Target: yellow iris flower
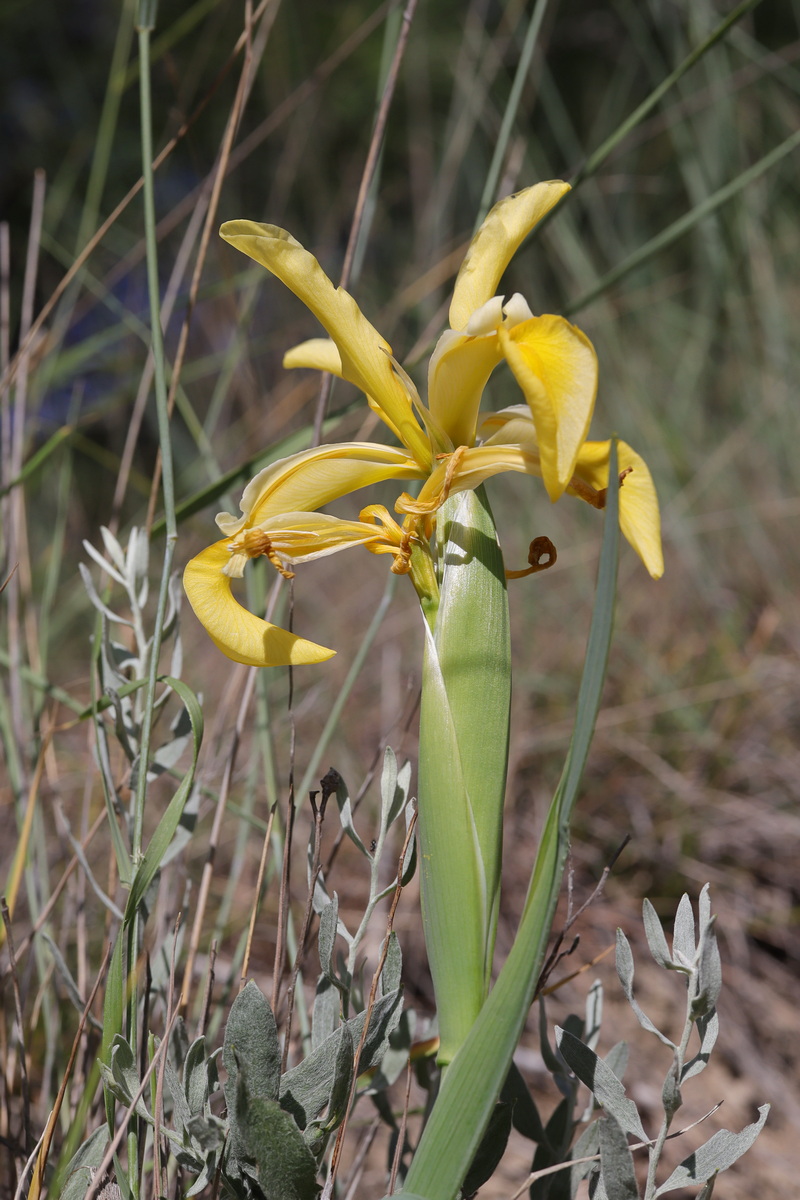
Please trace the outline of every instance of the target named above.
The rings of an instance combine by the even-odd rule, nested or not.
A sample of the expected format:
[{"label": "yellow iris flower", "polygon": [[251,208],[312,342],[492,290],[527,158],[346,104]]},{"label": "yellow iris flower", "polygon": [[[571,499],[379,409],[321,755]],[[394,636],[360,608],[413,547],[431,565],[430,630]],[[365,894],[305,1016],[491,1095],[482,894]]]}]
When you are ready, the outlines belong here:
[{"label": "yellow iris flower", "polygon": [[[418,565],[435,530],[436,513],[449,495],[477,487],[493,475],[510,470],[541,477],[552,502],[566,492],[603,508],[611,442],[586,442],[597,389],[597,359],[589,338],[559,315],[534,316],[520,293],[505,301],[496,291],[502,275],[522,241],[568,189],[567,183],[554,181],[537,184],[496,204],[474,237],[458,274],[450,308],[450,328],[441,335],[429,363],[427,408],[388,345],[347,292],[334,286],[314,257],[288,233],[274,226],[245,221],[226,222],[220,236],[275,274],[313,312],[329,336],[305,342],[287,353],[283,365],[326,370],[356,385],[399,443],[398,447],[368,442],[331,444],[295,454],[262,470],[246,487],[240,505],[242,515],[218,514],[216,521],[224,537],[189,561],[183,581],[191,606],[216,645],[232,660],[258,666],[321,662],[334,652],[269,624],[242,607],[232,595],[231,579],[241,576],[247,560],[265,554],[281,573],[290,576],[289,566],[355,545],[393,556],[392,571],[409,572],[421,592]],[[620,527],[655,579],[663,573],[658,504],[650,473],[640,456],[620,441]],[[404,491],[394,505],[402,524],[377,504],[363,509],[359,521],[346,521],[317,511],[335,499],[376,482],[396,479],[424,481],[416,499]],[[505,359],[527,402],[480,418],[481,396],[493,369]]]}]

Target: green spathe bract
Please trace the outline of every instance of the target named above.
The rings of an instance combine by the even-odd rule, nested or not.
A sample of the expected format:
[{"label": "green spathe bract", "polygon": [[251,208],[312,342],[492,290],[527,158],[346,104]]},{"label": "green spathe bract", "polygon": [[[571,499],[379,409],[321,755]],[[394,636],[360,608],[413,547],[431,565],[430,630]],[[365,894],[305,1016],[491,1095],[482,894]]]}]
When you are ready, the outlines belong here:
[{"label": "green spathe bract", "polygon": [[394,1200],[453,1200],[477,1150],[507,1074],[536,987],[552,923],[569,845],[569,824],[588,753],[601,696],[612,631],[619,543],[617,453],[612,443],[605,523],[596,596],[571,743],[560,781],[545,824],[519,929],[507,960],[466,1039],[446,1073],[407,1176],[405,1189]]},{"label": "green spathe bract", "polygon": [[502,818],[507,764],[511,673],[508,604],[503,562],[489,505],[482,489],[462,493],[447,502],[440,519],[441,541],[439,548],[440,598],[433,631],[427,627],[420,723],[419,784],[419,819],[423,916],[427,948],[436,994],[440,1039],[439,1061],[448,1064],[479,1014],[488,991],[496,928],[501,866]]}]

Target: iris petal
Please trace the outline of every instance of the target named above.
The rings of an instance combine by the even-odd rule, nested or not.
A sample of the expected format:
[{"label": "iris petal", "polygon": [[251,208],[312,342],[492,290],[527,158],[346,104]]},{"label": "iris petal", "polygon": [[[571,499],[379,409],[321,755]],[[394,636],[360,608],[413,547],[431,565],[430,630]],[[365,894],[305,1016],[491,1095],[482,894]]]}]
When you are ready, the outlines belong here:
[{"label": "iris petal", "polygon": [[427,438],[415,418],[407,394],[395,376],[390,360],[391,348],[361,311],[352,296],[342,288],[336,288],[313,256],[287,232],[275,226],[242,220],[225,222],[220,230],[220,235],[232,245],[258,262],[283,282],[315,315],[335,343],[340,355],[343,376],[374,399],[404,443],[421,464],[430,465],[431,453]]},{"label": "iris petal", "polygon": [[430,361],[429,371],[428,400],[430,410],[437,424],[448,436],[453,446],[472,445],[475,439],[476,422],[482,394],[491,373],[502,358],[499,340],[495,334],[473,337],[450,330],[445,332],[439,340]]},{"label": "iris petal", "polygon": [[240,505],[243,515],[238,517],[225,513],[217,514],[217,525],[228,536],[233,536],[246,526],[256,524],[280,513],[300,511],[313,511],[350,492],[383,480],[419,478],[424,474],[411,456],[403,450],[371,443],[332,443],[290,456],[266,467],[255,476],[245,488]]},{"label": "iris petal", "polygon": [[[649,469],[643,459],[627,443],[618,440],[618,463],[620,472],[629,471],[623,478],[619,493],[619,513],[620,527],[625,537],[640,557],[651,576],[656,580],[663,575],[664,567],[658,499]],[[608,486],[610,441],[584,443],[578,458],[575,474],[598,491]]]},{"label": "iris petal", "polygon": [[463,330],[473,313],[496,294],[501,276],[521,243],[542,218],[570,188],[563,181],[549,181],[540,183],[502,200],[492,208],[471,242],[456,279],[450,310],[450,324],[453,329]]},{"label": "iris petal", "polygon": [[592,415],[597,387],[597,359],[591,342],[581,331],[559,316],[541,316],[525,321],[508,331],[501,329],[500,338],[506,358],[526,398],[533,418],[542,464],[543,480],[552,501],[557,500],[566,487],[573,472],[579,450],[587,434]]},{"label": "iris petal", "polygon": [[223,540],[209,546],[187,564],[183,580],[186,593],[193,610],[217,647],[233,661],[253,666],[273,666],[315,664],[329,659],[335,652],[268,623],[243,608],[233,597],[230,580],[222,571],[230,556],[228,540]]}]

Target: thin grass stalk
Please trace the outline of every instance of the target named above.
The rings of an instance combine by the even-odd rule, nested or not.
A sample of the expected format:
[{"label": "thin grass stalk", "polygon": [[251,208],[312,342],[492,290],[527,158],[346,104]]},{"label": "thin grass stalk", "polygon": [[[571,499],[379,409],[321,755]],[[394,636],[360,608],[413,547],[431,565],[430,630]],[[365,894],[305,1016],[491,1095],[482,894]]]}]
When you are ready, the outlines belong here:
[{"label": "thin grass stalk", "polygon": [[[20,345],[14,357],[8,364],[0,381],[0,389],[10,385],[18,372],[23,355],[29,352],[32,343],[64,293],[94,251],[122,214],[145,186],[144,174],[130,189],[84,247],[42,308],[24,338],[20,337]],[[218,90],[245,44],[244,35],[241,35],[207,93],[188,117],[151,163],[153,173],[163,164],[193,127]],[[258,20],[265,9],[274,0],[262,0],[254,13],[253,20]],[[148,0],[136,0],[140,5]]]},{"label": "thin grass stalk", "polygon": [[[340,279],[340,286],[345,290],[349,288],[357,251],[362,244],[362,230],[366,239],[368,231],[364,224],[368,199],[377,175],[389,113],[396,88],[401,63],[405,53],[411,26],[418,0],[407,0],[403,15],[391,64],[386,78],[373,129],[366,161],[362,175]],[[314,423],[313,446],[319,445],[334,377],[325,372],[321,383]]]},{"label": "thin grass stalk", "polygon": [[473,231],[475,234],[483,222],[491,206],[498,198],[496,194],[501,171],[513,125],[516,120],[522,94],[547,8],[550,0],[536,0],[528,25],[515,75],[504,112],[494,151],[484,186]]},{"label": "thin grass stalk", "polygon": [[398,576],[389,573],[383,595],[367,630],[352,660],[350,668],[338,694],[331,707],[323,729],[311,754],[308,766],[298,789],[298,794],[302,797],[306,795],[314,780],[323,755],[336,728],[348,698],[364,664],[367,655],[380,629],[394,595]]},{"label": "thin grass stalk", "polygon": [[[252,0],[245,0],[245,44],[241,74],[226,126],[213,175],[213,181],[189,290],[186,308],[173,365],[167,406],[170,416],[173,410],[188,342],[188,337],[213,227],[216,221],[220,197],[235,136],[240,126],[242,115],[254,82],[257,68],[262,56],[278,10],[279,0],[273,4],[258,30],[256,46],[253,42]],[[146,523],[149,529],[152,525],[161,469],[160,454],[156,461]]]},{"label": "thin grass stalk", "polygon": [[756,180],[800,146],[800,130],[797,130],[761,159],[648,241],[609,272],[591,289],[564,307],[565,314],[571,316],[586,307],[632,271],[669,246]]}]

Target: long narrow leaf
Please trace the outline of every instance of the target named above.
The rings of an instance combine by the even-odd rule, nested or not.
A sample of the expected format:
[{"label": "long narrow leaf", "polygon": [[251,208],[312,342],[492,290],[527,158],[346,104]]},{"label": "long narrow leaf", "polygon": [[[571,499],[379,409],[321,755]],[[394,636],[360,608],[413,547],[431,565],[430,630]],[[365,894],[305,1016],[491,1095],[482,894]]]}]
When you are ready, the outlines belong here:
[{"label": "long narrow leaf", "polygon": [[187,685],[174,678],[167,676],[165,680],[181,698],[188,712],[192,729],[192,761],[150,840],[146,851],[132,882],[125,913],[126,922],[131,920],[155,875],[176,831],[193,784],[198,755],[202,739],[203,725],[202,713],[197,699]]},{"label": "long narrow leaf", "polygon": [[619,543],[617,457],[614,443],[610,463],[606,519],[595,602],[572,740],[562,777],[551,804],[519,930],[507,960],[466,1041],[449,1068],[406,1179],[406,1188],[395,1200],[411,1200],[414,1196],[430,1200],[452,1200],[474,1155],[499,1094],[528,1013],[542,966],[568,850],[569,821],[576,800],[600,702],[612,630]]}]

